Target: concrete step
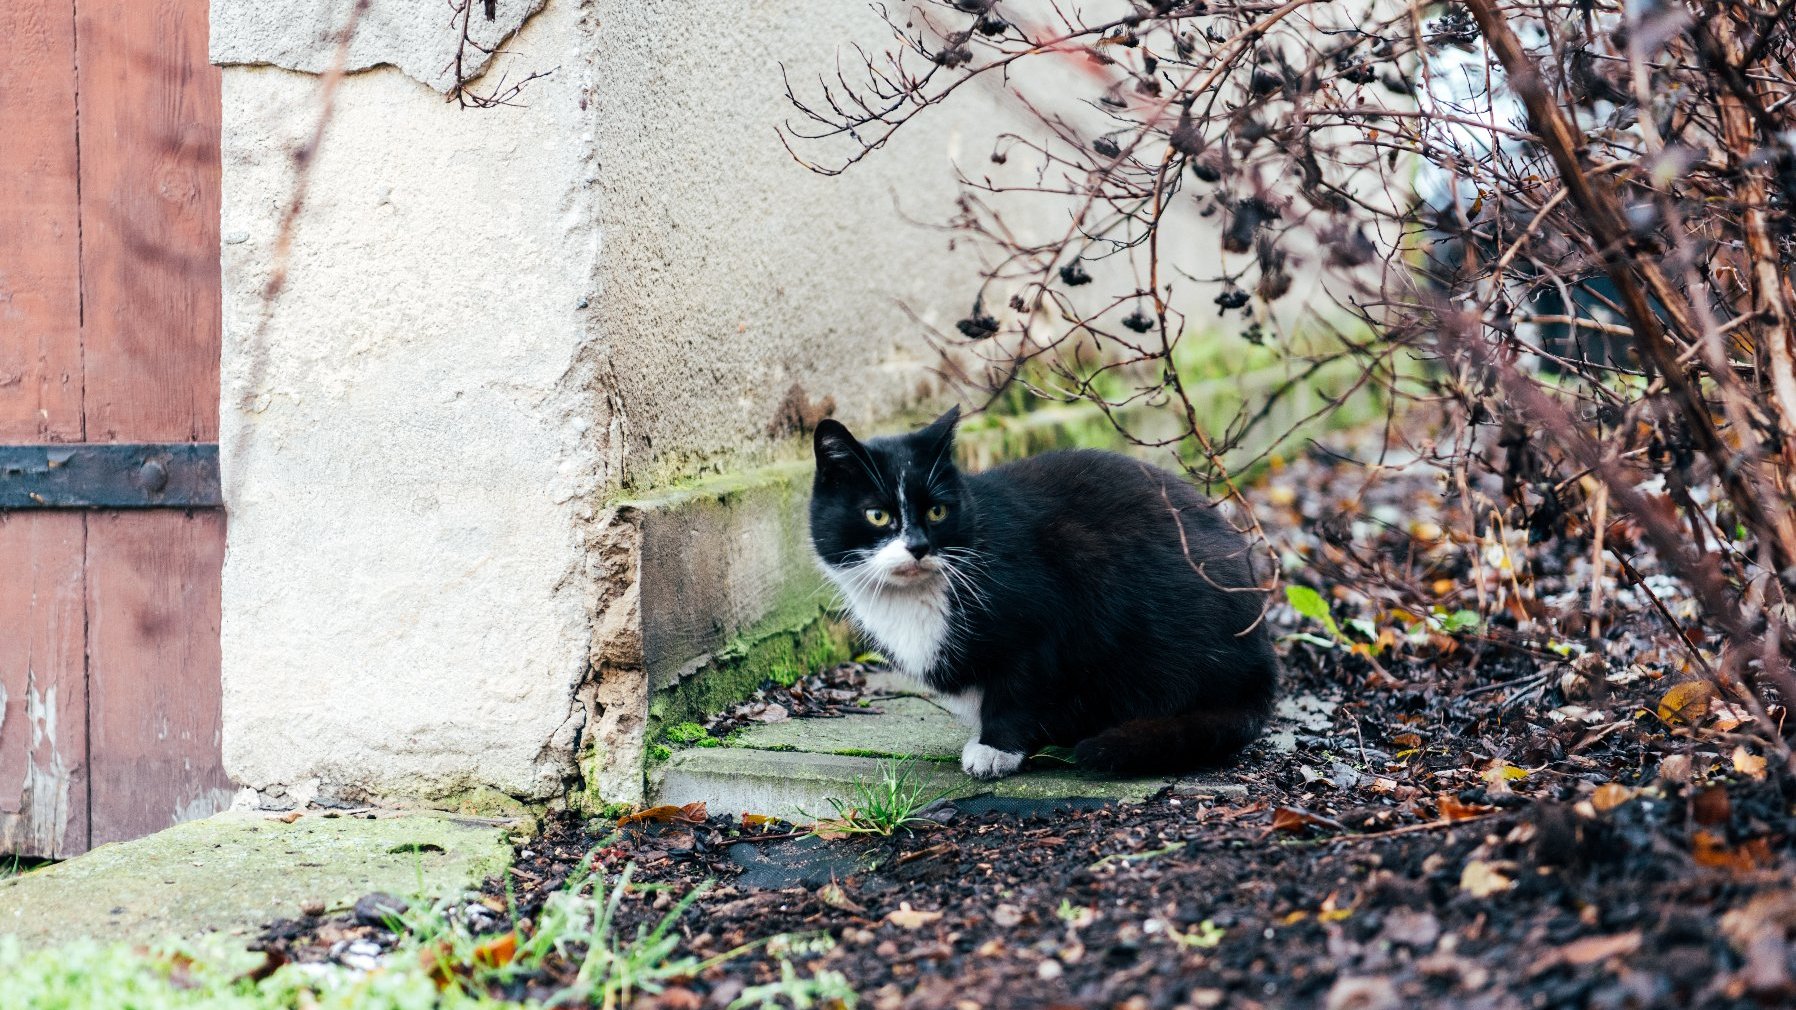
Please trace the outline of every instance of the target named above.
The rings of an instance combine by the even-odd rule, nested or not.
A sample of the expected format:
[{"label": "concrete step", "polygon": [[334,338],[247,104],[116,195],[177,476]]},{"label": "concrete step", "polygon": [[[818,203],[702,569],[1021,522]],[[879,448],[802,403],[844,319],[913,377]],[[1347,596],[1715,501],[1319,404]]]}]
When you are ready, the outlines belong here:
[{"label": "concrete step", "polygon": [[930,699],[898,692],[892,684],[875,684],[891,693],[873,698],[873,712],[836,718],[797,718],[748,728],[723,746],[679,748],[660,769],[655,801],[665,803],[707,802],[710,812],[734,816],[750,812],[803,821],[833,814],[830,798],[851,801],[858,782],[877,783],[893,761],[910,761],[912,776],[931,793],[957,799],[980,797],[1048,804],[1089,801],[1140,801],[1169,786],[1183,795],[1244,798],[1245,786],[1228,774],[1122,779],[1096,775],[1037,757],[1020,773],[991,783],[962,774],[958,757],[970,731]]},{"label": "concrete step", "polygon": [[315,902],[331,912],[347,910],[364,894],[381,891],[408,898],[432,897],[474,887],[509,864],[508,823],[429,812],[363,812],[284,814],[229,812],[182,824],[140,839],[103,845],[67,861],[0,881],[0,938],[15,936],[27,949],[81,939],[140,942],[192,937],[212,932],[249,936],[277,918],[298,918],[302,905]]}]

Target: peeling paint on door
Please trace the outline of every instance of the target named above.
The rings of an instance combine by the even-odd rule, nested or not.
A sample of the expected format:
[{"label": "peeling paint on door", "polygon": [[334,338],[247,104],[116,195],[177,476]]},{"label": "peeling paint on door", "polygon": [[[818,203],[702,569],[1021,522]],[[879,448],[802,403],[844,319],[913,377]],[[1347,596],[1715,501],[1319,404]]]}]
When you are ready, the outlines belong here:
[{"label": "peeling paint on door", "polygon": [[33,815],[27,819],[29,835],[27,839],[32,851],[59,852],[64,850],[65,833],[71,810],[71,774],[58,746],[57,703],[57,687],[54,683],[38,691],[34,674],[29,674],[25,698],[26,720],[31,732],[31,744],[23,791],[27,808]]}]

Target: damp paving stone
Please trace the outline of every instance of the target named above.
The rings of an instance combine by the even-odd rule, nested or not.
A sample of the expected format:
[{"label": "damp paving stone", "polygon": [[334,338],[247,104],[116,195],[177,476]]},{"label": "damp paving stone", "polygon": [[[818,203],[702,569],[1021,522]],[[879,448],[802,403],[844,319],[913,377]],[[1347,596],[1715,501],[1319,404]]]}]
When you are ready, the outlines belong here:
[{"label": "damp paving stone", "polygon": [[433,895],[473,887],[507,867],[511,854],[507,822],[430,813],[328,815],[308,813],[289,822],[268,813],[232,812],[182,824],[137,840],[103,845],[68,861],[0,881],[0,937],[14,936],[28,948],[78,940],[144,942],[218,932],[250,936],[273,919],[298,917],[303,904],[335,912],[353,909],[358,899],[375,891],[404,896]]}]

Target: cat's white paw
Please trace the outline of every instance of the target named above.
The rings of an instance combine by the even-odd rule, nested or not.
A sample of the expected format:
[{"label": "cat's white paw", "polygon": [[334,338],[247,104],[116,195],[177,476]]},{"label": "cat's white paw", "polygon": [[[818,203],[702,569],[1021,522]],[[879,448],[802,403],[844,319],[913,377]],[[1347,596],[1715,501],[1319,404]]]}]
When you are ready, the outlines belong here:
[{"label": "cat's white paw", "polygon": [[1004,751],[982,744],[976,738],[968,741],[962,750],[961,765],[966,774],[979,779],[996,779],[1011,774],[1019,768],[1025,757],[1023,753]]}]

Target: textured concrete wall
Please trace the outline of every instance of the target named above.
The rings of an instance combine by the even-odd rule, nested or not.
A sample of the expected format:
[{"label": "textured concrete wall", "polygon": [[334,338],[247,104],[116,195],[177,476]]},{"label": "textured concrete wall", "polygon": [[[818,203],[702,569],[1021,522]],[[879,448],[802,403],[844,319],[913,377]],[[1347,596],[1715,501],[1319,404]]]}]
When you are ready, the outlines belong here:
[{"label": "textured concrete wall", "polygon": [[944,115],[846,176],[824,179],[792,162],[773,129],[791,115],[779,68],[784,62],[800,90],[814,92],[816,72],[835,68],[838,45],[850,39],[883,44],[886,29],[859,0],[822,4],[791,0],[634,0],[600,3],[597,76],[603,225],[607,244],[599,300],[629,428],[626,477],[652,487],[671,475],[769,450],[766,432],[794,382],[814,401],[832,395],[844,420],[867,425],[917,396],[935,359],[900,303],[916,308],[926,321],[951,332],[972,294],[966,260],[947,255],[948,236],[910,222],[943,223],[953,210],[950,152],[987,131],[974,124],[976,102]]},{"label": "textured concrete wall", "polygon": [[899,300],[951,327],[962,279],[944,262],[945,236],[904,222],[888,190],[903,182],[905,214],[939,222],[953,194],[945,155],[956,135],[946,119],[926,142],[844,181],[819,180],[789,161],[772,129],[786,113],[777,64],[828,66],[838,39],[876,38],[880,27],[860,4],[613,2],[502,3],[501,33],[518,28],[484,81],[553,69],[511,108],[463,111],[441,97],[441,38],[405,18],[445,21],[439,6],[376,0],[349,65],[376,67],[345,79],[299,215],[285,289],[270,306],[263,297],[296,175],[293,155],[316,122],[331,19],[349,0],[289,0],[261,13],[245,0],[219,0],[212,47],[225,69],[225,372],[223,453],[230,528],[224,595],[225,762],[232,775],[270,799],[449,796],[483,789],[535,799],[559,794],[577,774],[575,752],[614,725],[639,725],[647,683],[590,684],[594,660],[642,639],[634,581],[641,538],[620,533],[606,505],[631,493],[793,452],[775,421],[794,383],[857,423],[892,414],[923,393],[930,354]]},{"label": "textured concrete wall", "polygon": [[224,276],[227,295],[222,438],[230,528],[224,591],[224,743],[227,768],[237,780],[280,796],[443,795],[482,786],[538,798],[560,790],[580,724],[569,698],[585,672],[590,620],[583,528],[604,475],[608,399],[594,394],[600,367],[592,308],[599,250],[586,16],[565,3],[539,15],[514,42],[518,60],[564,68],[535,86],[529,108],[470,113],[390,67],[346,78],[297,223],[286,288],[262,322],[280,217],[295,188],[293,156],[319,115],[319,78],[263,65],[225,70]]}]

